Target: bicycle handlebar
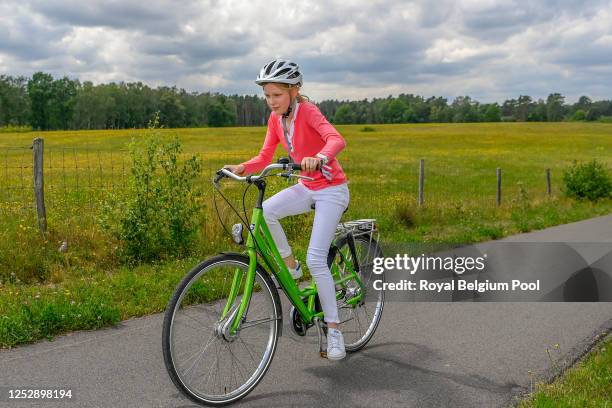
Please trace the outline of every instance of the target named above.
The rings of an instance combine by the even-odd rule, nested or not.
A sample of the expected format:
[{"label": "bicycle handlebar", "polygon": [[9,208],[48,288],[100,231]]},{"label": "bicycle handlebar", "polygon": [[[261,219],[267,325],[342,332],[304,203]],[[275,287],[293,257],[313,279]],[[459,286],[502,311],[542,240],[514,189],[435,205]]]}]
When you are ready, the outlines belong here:
[{"label": "bicycle handlebar", "polygon": [[[291,171],[298,170],[302,170],[301,164],[297,163],[272,163],[264,168],[264,169],[259,175],[239,176],[232,172],[227,168],[223,168],[216,172],[216,176],[214,180],[215,184],[219,182],[223,177],[227,177],[239,181],[255,181],[263,178],[267,176],[272,170],[277,169],[281,169],[284,171],[290,170]],[[310,180],[315,180],[311,177],[308,177],[299,175],[295,175],[291,174],[290,176],[301,178],[304,178]]]}]

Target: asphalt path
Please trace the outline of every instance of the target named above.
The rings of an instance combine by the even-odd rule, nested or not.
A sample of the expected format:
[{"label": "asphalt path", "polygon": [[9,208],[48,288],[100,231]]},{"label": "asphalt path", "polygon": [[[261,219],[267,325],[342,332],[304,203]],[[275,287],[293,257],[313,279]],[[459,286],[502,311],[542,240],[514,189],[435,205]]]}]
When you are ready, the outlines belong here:
[{"label": "asphalt path", "polygon": [[[591,303],[535,302],[389,302],[385,305],[382,322],[368,347],[337,363],[319,357],[316,330],[312,329],[306,337],[298,337],[285,325],[274,360],[266,376],[253,392],[234,406],[255,407],[276,407],[299,406],[330,407],[509,407],[533,386],[534,382],[552,378],[589,350],[596,341],[612,330],[612,302]],[[197,407],[177,391],[166,373],[161,352],[162,313],[121,322],[115,327],[94,331],[82,331],[0,352],[0,375],[1,407]],[[505,238],[509,241],[555,242],[612,242],[612,215]],[[8,387],[23,388],[62,388],[72,390],[72,401],[9,401],[6,397]],[[283,311],[287,318],[289,307],[285,300]],[[595,258],[599,255],[591,253],[586,255]]]}]

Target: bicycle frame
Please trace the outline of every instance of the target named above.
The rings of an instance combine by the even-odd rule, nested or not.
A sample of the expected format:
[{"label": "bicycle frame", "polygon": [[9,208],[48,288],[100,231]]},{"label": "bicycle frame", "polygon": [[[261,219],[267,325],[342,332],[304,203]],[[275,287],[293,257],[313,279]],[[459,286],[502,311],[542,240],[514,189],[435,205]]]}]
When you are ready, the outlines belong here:
[{"label": "bicycle frame", "polygon": [[[223,252],[200,263],[186,274],[176,288],[166,308],[163,325],[162,346],[164,363],[172,381],[179,391],[196,402],[212,406],[226,405],[236,402],[254,389],[269,369],[283,331],[283,313],[278,291],[284,292],[292,305],[290,325],[296,336],[305,336],[309,328],[316,326],[320,356],[334,360],[344,356],[327,354],[324,341],[332,329],[325,325],[317,286],[314,278],[303,284],[294,280],[277,247],[266,219],[270,219],[262,207],[266,186],[265,177],[274,169],[283,170],[280,176],[314,180],[314,178],[291,173],[302,169],[301,165],[282,158],[277,163],[266,166],[260,174],[241,176],[230,171],[233,167],[218,170],[213,178],[214,188],[220,191],[218,182],[225,177],[257,186],[258,196],[249,221],[245,206],[246,188],[243,195],[244,215],[220,192],[221,196],[241,221],[229,231],[213,194],[214,206],[224,230],[232,236],[234,242],[244,246],[237,252]],[[381,319],[384,303],[384,291],[372,291],[376,305],[372,314],[365,306],[369,283],[376,264],[369,256],[381,257],[380,238],[375,219],[358,219],[349,221],[338,220],[326,261],[329,267],[335,287],[335,296],[340,322],[347,333],[353,333],[345,346],[346,352],[355,352],[362,349],[371,339]],[[186,321],[187,331],[179,329],[183,318],[198,320],[197,327]],[[248,355],[236,355],[233,351],[244,349]],[[204,304],[202,308],[191,308],[200,301]],[[240,360],[250,358],[252,363],[242,364]],[[243,237],[245,228],[249,236]],[[261,305],[265,310],[258,314]],[[192,316],[201,312],[201,317]],[[248,330],[256,325],[258,329]]]},{"label": "bicycle frame", "polygon": [[[229,315],[233,320],[230,324],[230,334],[234,335],[239,329],[243,317],[248,308],[253,290],[258,261],[257,256],[259,254],[271,273],[273,273],[289,300],[297,310],[305,323],[310,324],[316,318],[323,319],[323,312],[315,311],[315,297],[317,293],[316,283],[312,280],[310,285],[303,289],[299,288],[288,270],[286,265],[278,250],[264,218],[262,204],[265,187],[265,181],[260,179],[252,182],[259,188],[259,195],[257,203],[252,213],[251,223],[246,244],[246,251],[249,257],[249,265],[246,276],[243,295],[236,314],[229,312],[237,296],[244,277],[242,269],[236,269],[226,304],[220,319],[224,319]],[[358,275],[359,266],[354,264],[338,250],[342,260],[349,272],[346,276],[340,278],[337,264],[333,263],[331,271],[335,284],[342,284],[354,278],[362,289],[360,294],[350,299],[347,303],[352,305],[360,302],[365,292],[365,287]],[[351,234],[348,238],[350,249],[353,253],[353,259],[357,261]],[[302,298],[307,298],[307,305],[303,302]]]}]

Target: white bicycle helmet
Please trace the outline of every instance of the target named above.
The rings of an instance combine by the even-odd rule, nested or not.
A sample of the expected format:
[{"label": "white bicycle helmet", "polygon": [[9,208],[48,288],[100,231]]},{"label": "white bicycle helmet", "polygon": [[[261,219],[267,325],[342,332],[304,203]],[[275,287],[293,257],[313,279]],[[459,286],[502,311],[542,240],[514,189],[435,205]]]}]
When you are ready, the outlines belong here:
[{"label": "white bicycle helmet", "polygon": [[255,82],[259,85],[263,85],[270,82],[301,86],[303,78],[298,65],[291,61],[283,59],[276,59],[262,66]]}]

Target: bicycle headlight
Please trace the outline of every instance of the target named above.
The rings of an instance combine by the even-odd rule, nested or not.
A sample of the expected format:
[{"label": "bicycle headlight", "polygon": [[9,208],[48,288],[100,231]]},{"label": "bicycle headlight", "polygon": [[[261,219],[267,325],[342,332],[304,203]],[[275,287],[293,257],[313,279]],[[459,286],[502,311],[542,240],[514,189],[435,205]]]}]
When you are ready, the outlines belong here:
[{"label": "bicycle headlight", "polygon": [[235,243],[236,243],[240,245],[244,243],[243,235],[242,234],[243,230],[243,226],[242,223],[238,223],[233,225],[232,230],[232,237]]}]

